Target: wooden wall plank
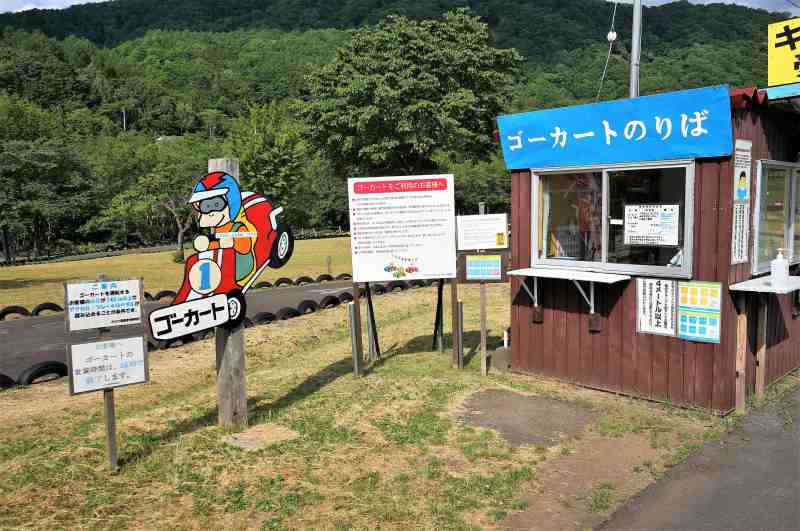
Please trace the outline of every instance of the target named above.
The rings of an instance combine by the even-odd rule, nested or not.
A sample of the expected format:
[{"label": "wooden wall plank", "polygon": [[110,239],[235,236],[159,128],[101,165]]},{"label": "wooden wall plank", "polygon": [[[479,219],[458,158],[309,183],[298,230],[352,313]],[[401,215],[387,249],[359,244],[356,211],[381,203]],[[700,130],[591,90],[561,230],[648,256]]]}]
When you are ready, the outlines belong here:
[{"label": "wooden wall plank", "polygon": [[621,386],[622,370],[621,361],[623,344],[625,339],[623,335],[623,315],[624,307],[622,294],[624,289],[628,283],[610,285],[608,291],[609,295],[607,303],[608,307],[608,318],[606,324],[608,331],[608,353],[606,385],[609,389],[616,391],[621,391]]},{"label": "wooden wall plank", "polygon": [[638,344],[638,335],[636,331],[636,284],[635,280],[631,280],[622,295],[622,305],[624,306],[622,332],[623,336],[621,358],[621,372],[622,376],[621,385],[621,390],[626,393],[632,394],[636,394],[637,390],[636,383],[636,363]]}]

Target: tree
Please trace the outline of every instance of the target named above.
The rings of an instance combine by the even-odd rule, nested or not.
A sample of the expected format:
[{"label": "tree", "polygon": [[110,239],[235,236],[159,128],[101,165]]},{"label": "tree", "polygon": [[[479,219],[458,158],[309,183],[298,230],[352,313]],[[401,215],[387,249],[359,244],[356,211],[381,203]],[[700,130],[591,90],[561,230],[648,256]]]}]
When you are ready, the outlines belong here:
[{"label": "tree", "polygon": [[521,59],[517,51],[492,48],[487,27],[466,8],[445,14],[443,20],[413,21],[401,16],[393,16],[375,26],[354,31],[351,41],[339,50],[334,61],[308,77],[308,97],[301,110],[309,125],[311,140],[340,168],[354,167],[357,171],[373,173],[397,172],[408,173],[427,171],[435,168],[434,152],[443,150],[483,157],[493,150],[492,137],[495,118],[504,108]]}]

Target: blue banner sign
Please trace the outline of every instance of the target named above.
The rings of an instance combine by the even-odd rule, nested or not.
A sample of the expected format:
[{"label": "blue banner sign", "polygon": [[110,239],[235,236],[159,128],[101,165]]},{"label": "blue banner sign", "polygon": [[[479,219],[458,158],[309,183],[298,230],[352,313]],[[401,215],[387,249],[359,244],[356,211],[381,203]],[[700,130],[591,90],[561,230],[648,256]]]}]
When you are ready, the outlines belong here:
[{"label": "blue banner sign", "polygon": [[601,103],[581,105],[498,117],[500,138],[507,169],[545,168],[665,160],[731,156],[733,139],[730,96],[728,86],[717,86]]}]

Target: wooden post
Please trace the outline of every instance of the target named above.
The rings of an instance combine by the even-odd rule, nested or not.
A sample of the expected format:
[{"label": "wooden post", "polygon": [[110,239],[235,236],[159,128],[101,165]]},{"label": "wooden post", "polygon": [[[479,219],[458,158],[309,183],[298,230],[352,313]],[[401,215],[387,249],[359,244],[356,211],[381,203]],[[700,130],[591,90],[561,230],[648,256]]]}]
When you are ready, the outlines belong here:
[{"label": "wooden post", "polygon": [[[240,324],[232,329],[221,327],[216,330],[215,344],[216,352],[218,417],[219,425],[229,430],[236,430],[246,428],[248,423],[247,412],[247,398],[245,372],[244,326]],[[239,181],[239,161],[235,159],[213,159],[208,162],[208,172],[224,171]]]},{"label": "wooden post", "polygon": [[767,324],[768,306],[769,300],[767,296],[763,295],[759,297],[759,299],[756,340],[756,374],[755,389],[756,397],[760,399],[763,398],[766,385],[766,354],[767,332]]},{"label": "wooden post", "polygon": [[433,334],[433,342],[432,349],[443,353],[444,349],[443,334],[443,290],[444,280],[440,278],[437,282],[437,301]]},{"label": "wooden post", "polygon": [[458,278],[453,278],[451,281],[451,294],[452,316],[452,364],[456,367],[460,368],[459,361],[460,330],[459,321]]},{"label": "wooden post", "polygon": [[362,376],[361,359],[360,347],[361,343],[360,332],[360,326],[357,326],[357,305],[354,301],[348,304],[348,311],[351,336],[351,341],[354,376],[358,377]]},{"label": "wooden post", "polygon": [[104,399],[104,415],[106,424],[107,452],[110,468],[112,473],[118,472],[118,458],[116,434],[116,418],[115,414],[114,389],[107,389],[103,391]]},{"label": "wooden post", "polygon": [[355,336],[357,354],[359,357],[360,363],[363,363],[364,359],[361,318],[360,305],[360,288],[358,284],[354,282],[352,286],[352,291],[354,310],[353,320],[354,320],[353,328]]},{"label": "wooden post", "polygon": [[487,342],[487,303],[486,282],[482,281],[480,284],[480,331],[481,369],[482,373],[485,377],[488,373]]},{"label": "wooden post", "polygon": [[458,349],[457,366],[460,370],[464,368],[464,318],[463,301],[459,300],[458,303],[458,318],[459,324],[458,329],[459,333],[458,334],[459,342]]},{"label": "wooden post", "polygon": [[738,294],[737,314],[736,343],[736,373],[735,396],[736,412],[741,413],[746,413],[746,362],[747,340],[747,297],[743,294]]}]

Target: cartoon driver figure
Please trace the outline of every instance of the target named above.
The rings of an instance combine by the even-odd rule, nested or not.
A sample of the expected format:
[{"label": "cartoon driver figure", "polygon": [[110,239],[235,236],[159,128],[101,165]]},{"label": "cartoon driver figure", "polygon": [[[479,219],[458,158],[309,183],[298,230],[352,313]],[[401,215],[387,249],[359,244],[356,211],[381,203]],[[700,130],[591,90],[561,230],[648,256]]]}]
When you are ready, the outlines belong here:
[{"label": "cartoon driver figure", "polygon": [[199,253],[211,250],[232,248],[236,251],[235,270],[235,281],[240,286],[244,286],[257,272],[254,248],[258,233],[254,224],[249,220],[242,206],[242,195],[238,183],[231,175],[221,172],[215,172],[208,175],[196,184],[189,202],[197,213],[199,227],[211,229],[212,235],[217,238],[213,241],[205,235],[198,235],[194,240],[194,247]]}]

